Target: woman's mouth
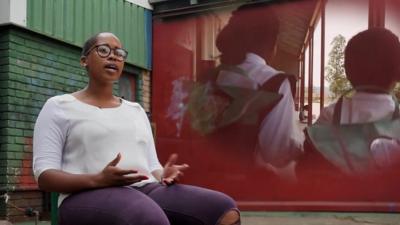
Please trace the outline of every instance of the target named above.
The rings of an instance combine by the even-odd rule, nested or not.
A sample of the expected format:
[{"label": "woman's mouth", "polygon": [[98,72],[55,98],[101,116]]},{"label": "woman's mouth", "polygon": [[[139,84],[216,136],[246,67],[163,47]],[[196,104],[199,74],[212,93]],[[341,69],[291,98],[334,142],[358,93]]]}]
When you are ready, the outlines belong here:
[{"label": "woman's mouth", "polygon": [[106,70],[114,72],[117,72],[119,69],[117,65],[113,64],[107,64],[104,66]]}]

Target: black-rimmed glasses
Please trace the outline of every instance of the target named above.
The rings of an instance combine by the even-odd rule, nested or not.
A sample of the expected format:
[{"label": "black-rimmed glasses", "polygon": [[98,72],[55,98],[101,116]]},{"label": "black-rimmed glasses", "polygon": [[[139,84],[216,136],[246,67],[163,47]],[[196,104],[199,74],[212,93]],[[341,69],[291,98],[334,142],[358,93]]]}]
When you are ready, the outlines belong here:
[{"label": "black-rimmed glasses", "polygon": [[97,54],[101,57],[104,58],[108,57],[111,53],[112,50],[114,55],[117,59],[117,60],[122,61],[126,60],[128,53],[127,51],[121,48],[117,48],[111,49],[109,45],[105,44],[99,44],[101,45],[96,45],[89,49],[85,54],[86,57],[93,49],[96,49]]}]

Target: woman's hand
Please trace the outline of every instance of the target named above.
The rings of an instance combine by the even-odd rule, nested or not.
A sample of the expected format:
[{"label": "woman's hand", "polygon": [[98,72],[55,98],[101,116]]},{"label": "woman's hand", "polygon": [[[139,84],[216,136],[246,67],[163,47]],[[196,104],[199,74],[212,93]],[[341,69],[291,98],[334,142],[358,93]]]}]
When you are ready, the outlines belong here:
[{"label": "woman's hand", "polygon": [[170,185],[179,180],[184,174],[182,171],[186,170],[189,166],[186,164],[178,165],[174,164],[177,162],[178,155],[176,154],[172,154],[169,158],[167,162],[164,167],[162,176],[161,177],[161,183],[164,185]]},{"label": "woman's hand", "polygon": [[137,174],[137,171],[133,170],[124,170],[115,166],[120,162],[121,156],[119,153],[116,158],[109,163],[103,170],[103,171],[97,174],[74,174],[54,169],[49,169],[45,171],[39,176],[38,181],[40,189],[47,191],[57,192],[64,193],[72,193],[84,190],[91,189],[113,186],[123,186],[130,185],[137,182],[148,179],[146,176]]},{"label": "woman's hand", "polygon": [[125,170],[118,167],[117,166],[121,159],[121,155],[119,152],[118,154],[115,159],[114,159],[109,163],[107,165],[97,176],[96,182],[98,187],[119,186],[125,186],[142,181],[148,179],[148,177],[144,175],[137,174],[137,171],[133,170]]}]

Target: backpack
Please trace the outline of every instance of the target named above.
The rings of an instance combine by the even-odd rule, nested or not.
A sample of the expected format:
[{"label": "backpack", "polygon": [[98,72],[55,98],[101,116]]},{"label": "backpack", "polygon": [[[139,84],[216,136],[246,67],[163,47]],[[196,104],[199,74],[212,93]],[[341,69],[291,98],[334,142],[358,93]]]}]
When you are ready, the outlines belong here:
[{"label": "backpack", "polygon": [[399,105],[397,99],[393,97],[395,104],[395,110],[391,118],[372,122],[352,124],[340,124],[341,116],[341,111],[343,100],[343,95],[335,105],[332,124],[315,124],[305,129],[305,134],[306,138],[304,146],[304,154],[298,164],[298,171],[302,172],[317,173],[322,174],[329,171],[331,176],[341,177],[346,176],[372,175],[383,171],[387,171],[388,169],[377,163],[371,152],[371,146],[374,140],[378,138],[400,140],[400,120]]},{"label": "backpack", "polygon": [[283,96],[278,93],[281,84],[287,79],[290,81],[292,93],[294,96],[296,79],[294,75],[281,73],[274,76],[256,90],[255,89],[216,84],[216,76],[221,70],[234,72],[241,75],[240,79],[243,79],[243,82],[254,82],[248,76],[244,70],[236,66],[231,66],[221,65],[213,72],[214,76],[205,82],[199,83],[194,83],[189,99],[188,109],[191,119],[192,128],[203,135],[211,134],[218,130],[226,130],[233,125],[240,123],[246,125],[257,126],[261,123],[261,119],[267,115]]}]

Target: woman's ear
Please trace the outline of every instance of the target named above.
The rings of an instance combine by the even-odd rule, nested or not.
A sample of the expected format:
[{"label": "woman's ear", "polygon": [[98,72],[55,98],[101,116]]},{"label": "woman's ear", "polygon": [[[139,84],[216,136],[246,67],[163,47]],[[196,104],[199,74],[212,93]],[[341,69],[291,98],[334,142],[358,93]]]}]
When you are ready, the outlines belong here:
[{"label": "woman's ear", "polygon": [[83,67],[87,67],[87,60],[86,56],[81,56],[80,61],[80,65]]}]

